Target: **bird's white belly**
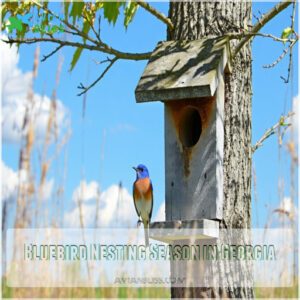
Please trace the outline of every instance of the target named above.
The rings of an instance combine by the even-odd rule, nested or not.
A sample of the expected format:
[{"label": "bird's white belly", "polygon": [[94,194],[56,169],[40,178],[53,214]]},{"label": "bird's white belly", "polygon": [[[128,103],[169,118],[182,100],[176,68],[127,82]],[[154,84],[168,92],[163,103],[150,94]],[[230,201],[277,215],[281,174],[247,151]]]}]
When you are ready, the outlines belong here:
[{"label": "bird's white belly", "polygon": [[138,199],[140,200],[136,201],[136,206],[137,210],[141,217],[143,221],[149,221],[149,217],[151,210],[151,208],[152,204],[150,200]]}]

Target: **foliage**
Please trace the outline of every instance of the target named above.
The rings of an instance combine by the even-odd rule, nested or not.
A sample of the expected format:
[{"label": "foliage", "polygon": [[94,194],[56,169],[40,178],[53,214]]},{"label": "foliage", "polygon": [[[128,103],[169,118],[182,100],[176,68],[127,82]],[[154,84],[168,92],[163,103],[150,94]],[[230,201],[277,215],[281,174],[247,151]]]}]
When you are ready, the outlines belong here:
[{"label": "foliage", "polygon": [[79,59],[83,49],[79,47],[78,47],[75,52],[72,59],[70,69],[70,71],[72,71]]},{"label": "foliage", "polygon": [[284,41],[285,44],[285,41],[289,41],[288,40],[293,33],[293,29],[290,27],[285,28],[282,32],[281,37]]},{"label": "foliage", "polygon": [[[86,2],[71,2],[65,1],[63,4],[63,16],[52,12],[49,8],[49,3],[45,1],[6,2],[2,3],[1,6],[2,30],[6,30],[10,34],[15,34],[18,38],[39,37],[58,35],[64,32],[69,32],[70,27],[74,26],[81,33],[82,42],[86,43],[86,38],[91,30],[96,31],[100,34],[100,26],[101,15],[110,24],[115,25],[121,14],[123,17],[123,22],[126,29],[132,21],[138,8],[137,2],[129,1],[106,2],[98,1],[94,3]],[[73,70],[81,55],[83,48],[77,48],[74,53],[71,63],[70,70]]]}]

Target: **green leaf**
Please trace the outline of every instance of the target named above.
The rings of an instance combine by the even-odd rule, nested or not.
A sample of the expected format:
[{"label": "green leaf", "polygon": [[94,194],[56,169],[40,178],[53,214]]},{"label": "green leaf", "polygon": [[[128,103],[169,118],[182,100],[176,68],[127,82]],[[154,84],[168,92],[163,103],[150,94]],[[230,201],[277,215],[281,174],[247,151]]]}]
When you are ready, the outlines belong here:
[{"label": "green leaf", "polygon": [[22,40],[24,38],[26,33],[29,26],[27,24],[23,24],[21,25],[22,29],[21,30],[17,30],[16,34],[17,36],[17,38],[21,38]]},{"label": "green leaf", "polygon": [[282,31],[281,38],[284,39],[288,39],[293,32],[292,28],[288,27],[286,28]]},{"label": "green leaf", "polygon": [[36,33],[40,31],[39,25],[34,25],[31,30],[32,30],[33,33]]},{"label": "green leaf", "polygon": [[[82,29],[83,33],[88,34],[89,31],[91,26],[89,22],[86,20],[84,20],[83,24],[83,28]],[[83,39],[84,43],[86,39]]]},{"label": "green leaf", "polygon": [[51,27],[49,31],[50,34],[53,34],[59,31],[59,26],[55,25]]},{"label": "green leaf", "polygon": [[42,21],[41,24],[43,28],[44,28],[49,25],[49,17],[48,13],[44,13],[42,17]]},{"label": "green leaf", "polygon": [[74,2],[72,6],[72,8],[69,16],[72,17],[73,17],[73,26],[76,22],[76,19],[80,17],[85,4],[84,2]]},{"label": "green leaf", "polygon": [[69,19],[68,18],[69,10],[70,2],[68,1],[64,1],[64,12],[65,20]]},{"label": "green leaf", "polygon": [[59,32],[64,32],[65,30],[64,31],[64,26],[65,25],[61,24],[59,26]]},{"label": "green leaf", "polygon": [[95,5],[96,11],[102,8],[103,8],[103,4],[105,3],[99,0],[96,0],[95,3]]},{"label": "green leaf", "polygon": [[22,21],[15,17],[10,17],[9,19],[9,23],[11,23],[7,26],[9,31],[10,32],[12,32],[15,28],[18,31],[22,31],[23,27],[22,26]]},{"label": "green leaf", "polygon": [[103,4],[104,16],[108,21],[109,23],[113,23],[114,26],[116,22],[120,12],[119,11],[120,6],[125,5],[125,2],[121,2],[104,2]]},{"label": "green leaf", "polygon": [[70,70],[68,71],[72,71],[77,63],[79,59],[82,52],[83,48],[78,47],[74,53],[71,63]]},{"label": "green leaf", "polygon": [[129,24],[132,20],[137,10],[138,6],[138,4],[134,1],[135,2],[130,1],[129,2],[124,12],[125,17],[124,20],[124,25],[126,30]]}]

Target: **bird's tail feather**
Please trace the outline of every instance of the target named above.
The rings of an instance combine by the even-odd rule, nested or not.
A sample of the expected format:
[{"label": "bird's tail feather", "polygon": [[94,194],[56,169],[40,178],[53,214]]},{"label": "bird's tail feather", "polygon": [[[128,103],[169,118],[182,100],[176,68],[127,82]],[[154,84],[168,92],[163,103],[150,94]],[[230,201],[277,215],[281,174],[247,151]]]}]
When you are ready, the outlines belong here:
[{"label": "bird's tail feather", "polygon": [[145,246],[148,247],[149,245],[149,223],[147,222],[144,223],[144,228],[145,242]]}]

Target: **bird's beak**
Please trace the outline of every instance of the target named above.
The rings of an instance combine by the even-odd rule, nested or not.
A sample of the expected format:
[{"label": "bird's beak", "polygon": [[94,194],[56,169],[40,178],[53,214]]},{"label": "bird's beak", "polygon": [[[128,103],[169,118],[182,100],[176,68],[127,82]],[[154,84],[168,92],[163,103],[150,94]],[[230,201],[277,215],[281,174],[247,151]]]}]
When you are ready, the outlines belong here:
[{"label": "bird's beak", "polygon": [[139,170],[135,167],[131,167],[137,172]]}]

